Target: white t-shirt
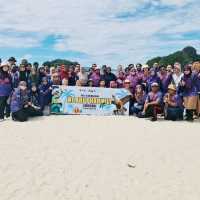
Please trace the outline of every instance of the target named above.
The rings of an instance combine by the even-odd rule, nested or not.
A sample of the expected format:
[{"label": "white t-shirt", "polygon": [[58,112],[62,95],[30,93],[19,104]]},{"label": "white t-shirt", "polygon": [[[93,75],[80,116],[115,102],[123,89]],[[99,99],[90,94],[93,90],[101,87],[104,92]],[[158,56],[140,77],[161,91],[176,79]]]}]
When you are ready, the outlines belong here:
[{"label": "white t-shirt", "polygon": [[84,73],[79,72],[78,74],[79,80],[80,80],[84,83],[82,84],[86,84],[88,80],[88,74],[86,72]]},{"label": "white t-shirt", "polygon": [[178,86],[180,82],[182,77],[183,77],[183,73],[181,73],[178,75],[174,73],[172,76],[173,80],[173,82],[174,82],[176,87],[178,87]]}]

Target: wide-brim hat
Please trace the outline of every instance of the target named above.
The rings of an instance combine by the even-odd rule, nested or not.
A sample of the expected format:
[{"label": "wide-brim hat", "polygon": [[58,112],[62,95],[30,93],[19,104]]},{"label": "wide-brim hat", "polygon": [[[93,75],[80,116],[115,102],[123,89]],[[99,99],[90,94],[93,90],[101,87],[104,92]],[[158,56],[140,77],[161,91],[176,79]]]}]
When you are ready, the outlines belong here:
[{"label": "wide-brim hat", "polygon": [[142,69],[145,69],[150,67],[146,64],[144,64],[143,66],[142,64]]},{"label": "wide-brim hat", "polygon": [[9,66],[9,63],[7,61],[3,61],[1,64],[1,67],[5,66]]},{"label": "wide-brim hat", "polygon": [[171,90],[176,91],[176,86],[172,84],[171,83],[168,87],[168,90]]}]

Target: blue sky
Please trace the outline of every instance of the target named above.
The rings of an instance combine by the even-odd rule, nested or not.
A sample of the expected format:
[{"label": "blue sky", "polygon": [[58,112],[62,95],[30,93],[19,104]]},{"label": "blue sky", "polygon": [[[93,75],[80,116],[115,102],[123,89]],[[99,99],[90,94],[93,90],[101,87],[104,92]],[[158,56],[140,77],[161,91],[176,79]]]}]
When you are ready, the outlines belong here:
[{"label": "blue sky", "polygon": [[200,7],[199,0],[103,0],[99,1],[89,0],[37,0],[33,1],[29,0],[14,0],[12,1],[0,0],[1,5],[0,10],[1,15],[0,22],[0,57],[4,60],[10,56],[14,56],[19,60],[26,57],[30,62],[37,61],[41,63],[44,61],[62,58],[80,62],[83,66],[88,66],[94,63],[103,64],[107,64],[115,67],[119,64],[126,65],[130,63],[144,62],[148,59],[157,56],[162,56],[181,49],[188,45],[193,46],[200,52],[200,18],[199,13]]}]

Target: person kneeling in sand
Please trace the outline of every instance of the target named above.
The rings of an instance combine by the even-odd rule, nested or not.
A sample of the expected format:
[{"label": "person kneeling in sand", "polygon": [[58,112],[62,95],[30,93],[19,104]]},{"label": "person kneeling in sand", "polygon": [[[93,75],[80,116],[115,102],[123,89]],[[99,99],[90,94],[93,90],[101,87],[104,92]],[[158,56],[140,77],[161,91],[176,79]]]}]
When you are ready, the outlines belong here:
[{"label": "person kneeling in sand", "polygon": [[134,115],[138,116],[138,117],[140,116],[142,111],[143,111],[146,98],[146,95],[144,89],[145,89],[144,86],[139,84],[139,85],[136,86],[136,88],[134,98],[134,102],[130,109],[131,110],[131,114]]},{"label": "person kneeling in sand", "polygon": [[176,95],[176,89],[175,85],[172,84],[168,86],[168,92],[164,97],[164,111],[165,119],[168,120],[176,121],[177,120],[183,120],[183,113],[184,109],[183,106],[183,102],[181,98],[177,93]]},{"label": "person kneeling in sand", "polygon": [[14,121],[18,121],[22,122],[27,121],[29,117],[43,116],[41,111],[34,108],[29,100],[27,86],[26,82],[22,81],[19,84],[18,88],[14,91],[11,97],[11,106],[12,118]]}]

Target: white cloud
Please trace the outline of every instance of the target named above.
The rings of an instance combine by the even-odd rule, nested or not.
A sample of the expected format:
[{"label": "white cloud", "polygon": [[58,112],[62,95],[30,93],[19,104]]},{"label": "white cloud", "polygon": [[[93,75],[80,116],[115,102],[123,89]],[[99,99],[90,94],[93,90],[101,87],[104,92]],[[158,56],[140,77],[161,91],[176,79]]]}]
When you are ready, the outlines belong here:
[{"label": "white cloud", "polygon": [[41,42],[40,38],[35,37],[31,37],[27,36],[26,37],[11,35],[13,36],[6,35],[6,32],[5,34],[1,34],[0,32],[0,47],[15,48],[24,48],[35,47],[40,46],[40,42]]},{"label": "white cloud", "polygon": [[32,58],[33,56],[30,54],[26,54],[22,56],[20,60],[23,59],[27,59],[28,60]]},{"label": "white cloud", "polygon": [[190,2],[193,2],[190,0],[161,0],[161,3],[167,5],[168,5],[183,6]]},{"label": "white cloud", "polygon": [[[44,38],[50,34],[61,35],[61,39],[57,39],[54,48],[57,51],[65,51],[69,50],[74,51],[83,52],[91,56],[85,60],[79,60],[85,63],[91,62],[108,63],[113,64],[134,62],[139,61],[143,61],[147,58],[159,54],[159,51],[167,53],[170,47],[164,47],[165,41],[160,40],[155,34],[159,34],[178,35],[170,45],[183,47],[191,42],[193,45],[197,44],[186,39],[184,42],[180,36],[181,33],[192,31],[200,31],[200,23],[198,13],[199,8],[198,4],[194,5],[190,4],[190,7],[182,7],[196,0],[104,0],[97,1],[91,0],[62,0],[58,1],[52,0],[16,0],[12,1],[0,0],[0,11],[1,15],[0,22],[0,32],[5,33],[9,31],[16,33],[27,33],[27,37],[19,36],[3,36],[0,40],[0,46],[13,47],[32,47],[39,46]],[[115,18],[117,14],[129,12],[134,12],[146,3],[159,4],[163,5],[177,6],[177,9],[158,15],[154,15],[154,13],[149,13],[149,16],[141,18],[126,19],[122,20]],[[30,33],[37,33],[36,36]],[[149,12],[144,10],[143,12]]]}]

